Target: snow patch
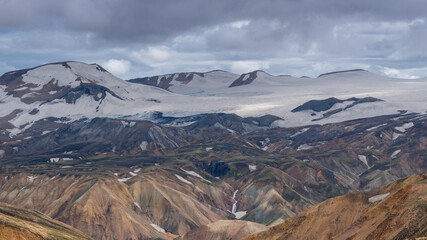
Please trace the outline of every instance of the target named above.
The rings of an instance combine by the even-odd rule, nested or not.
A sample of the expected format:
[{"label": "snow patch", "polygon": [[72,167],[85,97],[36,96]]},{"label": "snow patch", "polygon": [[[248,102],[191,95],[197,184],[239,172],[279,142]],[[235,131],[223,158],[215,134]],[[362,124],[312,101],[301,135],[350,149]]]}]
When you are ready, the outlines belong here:
[{"label": "snow patch", "polygon": [[391,154],[391,158],[393,159],[397,157],[397,156],[401,151],[401,149],[399,149],[395,151]]},{"label": "snow patch", "polygon": [[391,194],[389,193],[385,193],[387,194],[382,194],[374,196],[369,198],[368,200],[370,203],[374,203],[378,201],[380,201],[384,199]]},{"label": "snow patch", "polygon": [[304,144],[300,145],[297,149],[297,151],[306,150],[310,150],[310,149],[322,146],[325,142],[319,142],[318,144],[314,145],[313,146],[308,144]]},{"label": "snow patch", "polygon": [[369,169],[370,167],[367,161],[367,157],[363,155],[358,155],[358,159],[364,163]]},{"label": "snow patch", "polygon": [[142,141],[140,145],[139,145],[142,151],[148,150],[147,149],[148,142],[147,141],[143,141],[143,143]]},{"label": "snow patch", "polygon": [[414,123],[412,122],[408,122],[410,123],[406,123],[401,126],[397,127],[395,127],[395,131],[396,130],[402,133],[406,132],[406,130],[413,127],[414,125]]},{"label": "snow patch", "polygon": [[129,124],[125,121],[121,121],[121,123],[123,126],[124,127],[125,127]]},{"label": "snow patch", "polygon": [[234,134],[236,133],[237,132],[231,129],[227,128],[226,130],[233,134]]},{"label": "snow patch", "polygon": [[0,158],[2,158],[4,156],[5,152],[4,150],[0,150]]},{"label": "snow patch", "polygon": [[371,131],[383,126],[386,126],[388,124],[386,123],[382,124],[366,129],[366,131]]},{"label": "snow patch", "polygon": [[398,138],[404,134],[393,132],[392,135],[392,139],[393,141],[397,139]]},{"label": "snow patch", "polygon": [[65,158],[53,157],[55,158],[50,158],[50,161],[51,163],[58,162],[61,160],[64,161],[70,161],[74,159],[72,158]]},{"label": "snow patch", "polygon": [[188,171],[181,168],[179,168],[187,174],[201,179],[207,182],[212,183],[212,182],[204,178],[200,175],[193,171]]},{"label": "snow patch", "polygon": [[252,172],[256,170],[257,166],[255,165],[253,165],[249,164],[248,167],[250,172]]},{"label": "snow patch", "polygon": [[240,219],[246,215],[247,213],[247,211],[239,211],[234,213],[236,219]]},{"label": "snow patch", "polygon": [[267,136],[267,138],[264,139],[266,140],[260,141],[260,142],[262,146],[264,146],[270,142],[270,140]]},{"label": "snow patch", "polygon": [[140,209],[141,209],[141,206],[136,202],[134,202],[134,205]]},{"label": "snow patch", "polygon": [[193,184],[189,181],[182,177],[176,174],[174,175],[181,181],[185,183],[193,186]]},{"label": "snow patch", "polygon": [[297,148],[297,151],[308,150],[312,149],[314,147],[308,144],[303,144],[301,145]]},{"label": "snow patch", "polygon": [[308,192],[309,192],[309,191],[305,185],[303,186],[305,191]]},{"label": "snow patch", "polygon": [[27,184],[32,184],[37,177],[38,176],[27,176],[28,180],[29,183]]},{"label": "snow patch", "polygon": [[133,177],[126,177],[128,178],[123,178],[117,180],[120,182],[125,182],[132,178]]},{"label": "snow patch", "polygon": [[304,128],[298,131],[289,137],[291,137],[292,138],[297,136],[309,130],[311,128]]},{"label": "snow patch", "polygon": [[162,228],[159,226],[155,224],[150,224],[153,228],[159,232],[164,233],[166,233],[166,231]]},{"label": "snow patch", "polygon": [[206,147],[205,150],[208,152],[212,150],[214,148],[210,147]]}]

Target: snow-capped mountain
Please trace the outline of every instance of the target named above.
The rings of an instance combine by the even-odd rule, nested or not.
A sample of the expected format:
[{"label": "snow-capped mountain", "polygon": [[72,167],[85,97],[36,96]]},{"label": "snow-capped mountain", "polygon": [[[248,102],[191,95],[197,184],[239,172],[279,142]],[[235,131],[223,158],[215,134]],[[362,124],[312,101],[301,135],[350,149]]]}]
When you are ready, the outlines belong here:
[{"label": "snow-capped mountain", "polygon": [[199,72],[179,73],[148,77],[139,78],[128,80],[129,82],[145,84],[146,85],[154,86],[168,90],[172,92],[181,94],[190,95],[195,95],[204,96],[215,95],[230,86],[239,76],[239,75],[227,72],[220,70],[215,70],[209,72],[203,73]]},{"label": "snow-capped mountain", "polygon": [[129,83],[114,76],[97,64],[87,64],[76,62],[63,62],[49,64],[30,69],[9,72],[0,77],[0,84],[1,88],[0,95],[0,123],[14,135],[38,120],[51,117],[62,118],[66,121],[72,121],[84,118],[130,114],[139,113],[141,108],[149,109],[158,102],[157,97],[162,96],[175,95],[161,89]]},{"label": "snow-capped mountain", "polygon": [[[75,62],[62,62],[49,64],[33,68],[5,73],[0,79],[0,127],[12,136],[18,134],[32,125],[36,121],[52,117],[66,122],[97,117],[136,119],[151,119],[154,112],[161,112],[165,116],[181,117],[206,113],[233,113],[245,117],[255,117],[271,114],[283,119],[276,122],[277,126],[301,126],[316,123],[320,124],[388,114],[393,114],[403,111],[423,113],[427,110],[426,79],[397,79],[382,77],[366,71],[358,70],[332,73],[322,75],[317,78],[298,78],[290,76],[272,76],[260,70],[240,75],[217,70],[205,73],[183,73],[136,79],[125,81],[114,76],[98,65]],[[294,110],[306,103],[329,106],[318,111],[316,105],[300,111]]]},{"label": "snow-capped mountain", "polygon": [[[285,122],[280,122],[281,126],[299,126],[309,124],[314,120],[321,124],[331,122],[338,122],[352,119],[396,113],[400,111],[423,113],[427,110],[426,100],[427,78],[417,79],[397,79],[380,76],[361,69],[323,74],[316,78],[303,77],[299,78],[286,75],[274,76],[262,71],[256,71],[239,75],[218,71],[214,71],[206,73],[182,73],[129,80],[132,82],[156,86],[183,95],[202,97],[197,99],[197,103],[190,101],[192,106],[197,109],[196,105],[206,100],[211,112],[220,112],[235,113],[242,116],[258,116],[266,114],[271,114],[284,118]],[[313,100],[319,104],[323,104],[331,98],[336,99],[330,107],[321,111],[310,109],[303,111],[291,111],[298,107]],[[168,85],[160,84],[168,79]],[[186,77],[187,81],[178,80]]]}]

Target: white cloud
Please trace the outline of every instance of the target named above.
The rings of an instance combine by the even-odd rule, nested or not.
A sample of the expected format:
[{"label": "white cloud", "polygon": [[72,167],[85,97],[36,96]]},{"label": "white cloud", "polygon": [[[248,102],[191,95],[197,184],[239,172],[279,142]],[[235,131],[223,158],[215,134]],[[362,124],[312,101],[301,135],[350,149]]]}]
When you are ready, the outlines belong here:
[{"label": "white cloud", "polygon": [[257,61],[236,61],[232,62],[230,67],[232,72],[237,73],[245,73],[250,72],[256,70],[261,70],[259,69],[265,70],[269,69],[270,66],[269,63],[265,62]]},{"label": "white cloud", "polygon": [[244,20],[240,21],[236,21],[229,24],[229,26],[233,28],[240,29],[249,25],[250,23],[251,22],[247,20]]},{"label": "white cloud", "polygon": [[407,72],[409,71],[395,69],[393,68],[392,68],[385,67],[381,70],[383,74],[389,77],[398,78],[411,79],[415,79],[420,77],[416,76],[415,76],[409,73]]},{"label": "white cloud", "polygon": [[115,59],[111,59],[101,65],[110,72],[115,75],[116,75],[120,76],[125,74],[128,73],[131,67],[131,63],[129,61],[121,59],[119,60]]},{"label": "white cloud", "polygon": [[408,24],[411,26],[415,26],[424,25],[425,23],[425,19],[416,19],[412,21]]},{"label": "white cloud", "polygon": [[164,62],[170,60],[173,54],[174,54],[172,50],[169,48],[165,46],[148,46],[148,47],[139,51],[133,51],[132,56],[144,63],[149,64],[149,62]]}]

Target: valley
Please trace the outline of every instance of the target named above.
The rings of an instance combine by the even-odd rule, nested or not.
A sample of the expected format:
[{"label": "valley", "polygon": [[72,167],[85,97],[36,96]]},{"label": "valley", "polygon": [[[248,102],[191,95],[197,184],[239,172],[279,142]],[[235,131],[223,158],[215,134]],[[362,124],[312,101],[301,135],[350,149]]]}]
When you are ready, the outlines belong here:
[{"label": "valley", "polygon": [[[127,81],[116,78],[98,65],[73,62],[63,62],[4,74],[0,79],[2,90],[0,125],[0,202],[38,211],[75,228],[95,239],[214,239],[223,238],[238,239],[266,230],[280,237],[286,224],[294,224],[312,208],[342,198],[342,205],[348,208],[347,197],[359,194],[365,198],[373,192],[386,193],[383,186],[410,175],[421,174],[408,184],[418,181],[427,170],[427,117],[424,95],[418,94],[424,83],[420,81],[404,89],[414,92],[411,103],[405,94],[392,91],[399,79],[388,79],[360,70],[323,75],[306,81],[333,81],[355,78],[360,82],[370,82],[369,91],[362,87],[346,89],[345,85],[333,95],[326,89],[320,94],[285,96],[284,89],[290,93],[303,87],[305,80],[284,76],[275,77],[259,71],[240,76],[221,71],[181,74]],[[341,234],[353,223],[349,221],[334,233]],[[251,101],[250,111],[240,111],[245,101]],[[368,207],[364,201],[357,216],[362,216]],[[274,108],[257,108],[256,106],[270,106],[264,101],[273,101]],[[385,81],[394,82],[384,88]],[[201,92],[205,80],[207,88]],[[227,105],[240,107],[231,109]]]}]

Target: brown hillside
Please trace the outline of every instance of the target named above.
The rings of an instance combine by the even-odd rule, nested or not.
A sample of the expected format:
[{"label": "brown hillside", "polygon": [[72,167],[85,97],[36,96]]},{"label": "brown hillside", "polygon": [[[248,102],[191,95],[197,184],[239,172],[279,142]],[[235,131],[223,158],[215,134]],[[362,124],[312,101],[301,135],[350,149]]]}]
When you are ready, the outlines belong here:
[{"label": "brown hillside", "polygon": [[[328,200],[304,211],[295,217],[288,220],[281,224],[271,228],[266,231],[249,236],[244,240],[281,239],[305,239],[315,240],[332,239],[341,240],[348,239],[355,240],[406,239],[427,236],[427,174],[415,175],[394,182],[377,190],[367,193],[348,194]],[[378,195],[390,193],[382,201]],[[372,202],[372,197],[378,197],[378,201]]]},{"label": "brown hillside", "polygon": [[11,205],[0,202],[0,239],[15,240],[44,240],[42,239],[51,240],[57,239],[66,240],[78,240],[91,239],[91,238],[65,224],[48,217],[35,211],[26,210],[21,208],[15,207]]},{"label": "brown hillside", "polygon": [[192,230],[183,236],[182,240],[221,240],[225,239],[230,240],[238,240],[249,235],[265,230],[267,227],[261,224],[254,223],[254,222],[235,220],[222,220],[215,222]]}]

